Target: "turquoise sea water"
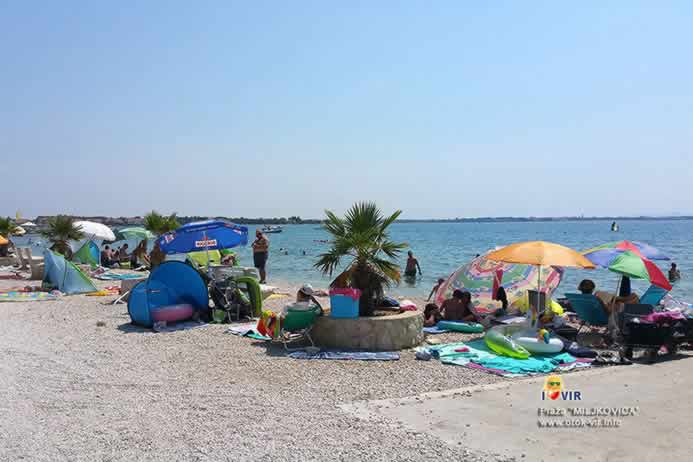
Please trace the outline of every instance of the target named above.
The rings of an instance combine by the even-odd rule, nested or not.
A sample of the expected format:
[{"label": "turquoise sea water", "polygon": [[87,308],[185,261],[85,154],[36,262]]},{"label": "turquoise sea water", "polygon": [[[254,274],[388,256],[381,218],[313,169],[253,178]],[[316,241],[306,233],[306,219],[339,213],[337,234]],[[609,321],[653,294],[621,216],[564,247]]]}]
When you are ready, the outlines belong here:
[{"label": "turquoise sea water", "polygon": [[[399,223],[391,226],[391,235],[394,240],[408,243],[421,264],[423,275],[415,284],[403,284],[392,289],[392,293],[410,296],[426,296],[438,277],[444,277],[474,257],[496,247],[527,240],[544,240],[559,243],[578,250],[584,250],[610,241],[627,239],[643,241],[655,246],[667,254],[678,264],[684,278],[673,287],[672,296],[693,303],[693,220],[674,220],[670,221],[621,221],[619,232],[610,232],[610,222],[598,221],[509,223]],[[330,279],[312,268],[319,254],[327,249],[329,245],[315,241],[328,240],[330,236],[316,225],[287,225],[281,234],[268,234],[271,243],[268,264],[268,282],[311,283],[317,287],[326,287]],[[605,270],[599,269],[593,271],[568,269],[556,293],[573,292],[582,278],[594,279],[599,288],[612,291],[616,288],[617,276]],[[238,249],[242,265],[252,266],[252,254],[250,246]],[[648,286],[640,281],[633,281],[633,289],[640,293]],[[670,262],[661,261],[657,264],[666,273]],[[253,237],[255,227],[249,227],[249,236]],[[402,268],[406,259],[404,254],[399,260]],[[16,239],[19,246],[29,241]]]}]

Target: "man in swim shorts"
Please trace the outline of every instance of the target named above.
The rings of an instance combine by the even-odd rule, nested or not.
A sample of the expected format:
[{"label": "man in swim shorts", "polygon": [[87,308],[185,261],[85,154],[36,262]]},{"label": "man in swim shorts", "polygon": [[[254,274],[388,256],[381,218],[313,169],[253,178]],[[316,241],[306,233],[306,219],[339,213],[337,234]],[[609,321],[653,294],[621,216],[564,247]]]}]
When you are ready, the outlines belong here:
[{"label": "man in swim shorts", "polygon": [[254,266],[260,271],[260,283],[266,283],[266,264],[268,257],[269,241],[258,228],[256,231],[256,238],[252,245],[253,251]]},{"label": "man in swim shorts", "polygon": [[408,253],[408,258],[405,269],[404,275],[408,278],[416,278],[417,267],[420,276],[422,274],[420,266],[417,259],[414,256],[411,250]]}]

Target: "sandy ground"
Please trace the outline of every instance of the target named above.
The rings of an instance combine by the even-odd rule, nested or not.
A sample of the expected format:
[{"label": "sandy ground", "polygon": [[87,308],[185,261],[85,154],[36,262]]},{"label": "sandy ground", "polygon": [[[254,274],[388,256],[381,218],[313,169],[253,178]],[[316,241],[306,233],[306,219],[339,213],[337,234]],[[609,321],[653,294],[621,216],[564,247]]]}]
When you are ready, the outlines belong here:
[{"label": "sandy ground", "polygon": [[[157,333],[130,325],[125,305],[110,305],[114,297],[69,296],[54,302],[0,303],[0,413],[0,460],[197,460],[201,461],[224,460],[522,460],[522,456],[491,444],[482,446],[433,431],[423,418],[384,413],[361,415],[349,406],[364,401],[391,400],[456,389],[517,382],[464,368],[415,360],[413,351],[404,351],[399,362],[300,361],[287,358],[282,348],[224,333],[228,326],[214,325],[179,332]],[[475,424],[488,417],[472,410],[455,415],[457,424]],[[462,341],[470,338],[460,333],[437,336],[443,341]],[[0,280],[0,289],[28,283]],[[282,307],[290,298],[271,300],[271,307]],[[644,368],[641,373],[654,380],[658,375]],[[99,283],[103,288],[114,283]]]}]

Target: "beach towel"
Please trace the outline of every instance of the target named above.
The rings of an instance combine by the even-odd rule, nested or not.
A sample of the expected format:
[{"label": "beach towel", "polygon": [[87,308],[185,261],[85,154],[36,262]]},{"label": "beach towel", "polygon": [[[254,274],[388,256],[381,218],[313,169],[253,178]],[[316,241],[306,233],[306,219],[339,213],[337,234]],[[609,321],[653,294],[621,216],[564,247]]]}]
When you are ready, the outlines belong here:
[{"label": "beach towel", "polygon": [[107,272],[99,274],[92,277],[101,280],[118,280],[139,279],[145,279],[144,275],[141,273],[120,273]]},{"label": "beach towel", "polygon": [[166,326],[160,327],[155,325],[153,329],[155,332],[162,333],[167,333],[186,330],[190,330],[209,326],[210,324],[196,321],[187,321],[185,322],[179,322],[172,324],[167,324]]},{"label": "beach towel", "polygon": [[[591,360],[580,360],[567,353],[561,353],[541,355],[534,355],[526,359],[517,359],[498,355],[488,348],[482,338],[474,341],[448,344],[427,347],[433,356],[445,364],[460,365],[508,377],[524,376],[551,372],[556,370],[571,369],[590,366]],[[465,346],[469,348],[468,352],[455,351]]]},{"label": "beach towel", "polygon": [[0,274],[0,280],[23,280],[26,279],[22,276],[18,274]]},{"label": "beach towel", "polygon": [[424,327],[422,331],[426,334],[434,334],[432,335],[446,333],[452,331],[445,329],[441,329],[436,326],[431,326],[433,327]]},{"label": "beach towel", "polygon": [[256,323],[247,324],[232,326],[227,329],[226,332],[231,334],[243,337],[247,337],[259,340],[271,340],[271,338],[263,335],[259,333],[256,329]]},{"label": "beach towel", "polygon": [[52,294],[45,292],[29,292],[9,291],[7,292],[0,292],[0,302],[26,302],[47,301],[51,301],[56,300],[59,298]]},{"label": "beach towel", "polygon": [[294,359],[306,359],[343,360],[381,361],[386,361],[399,360],[400,356],[398,352],[380,352],[350,351],[329,350],[312,353],[303,350],[290,353],[288,356]]}]

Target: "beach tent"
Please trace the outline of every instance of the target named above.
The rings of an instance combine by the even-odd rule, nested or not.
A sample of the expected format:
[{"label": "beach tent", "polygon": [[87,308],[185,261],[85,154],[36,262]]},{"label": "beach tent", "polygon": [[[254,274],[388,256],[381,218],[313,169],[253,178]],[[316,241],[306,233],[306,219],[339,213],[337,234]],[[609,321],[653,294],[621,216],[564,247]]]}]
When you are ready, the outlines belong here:
[{"label": "beach tent", "polygon": [[133,323],[147,327],[153,327],[152,311],[163,307],[184,304],[192,305],[194,310],[199,312],[208,309],[208,291],[205,283],[197,271],[185,263],[174,261],[167,261],[156,267],[150,274],[147,280],[139,283],[132,289],[128,301],[128,312]]},{"label": "beach tent", "polygon": [[100,252],[98,247],[93,241],[89,240],[82,245],[78,251],[73,254],[72,260],[77,263],[88,264],[94,266],[98,266],[100,262]]},{"label": "beach tent", "polygon": [[45,286],[59,290],[66,294],[76,294],[94,292],[98,291],[90,279],[77,267],[73,263],[68,261],[61,255],[46,249],[44,253],[45,270],[43,282]]}]

